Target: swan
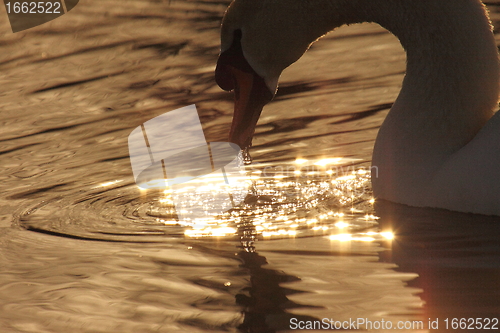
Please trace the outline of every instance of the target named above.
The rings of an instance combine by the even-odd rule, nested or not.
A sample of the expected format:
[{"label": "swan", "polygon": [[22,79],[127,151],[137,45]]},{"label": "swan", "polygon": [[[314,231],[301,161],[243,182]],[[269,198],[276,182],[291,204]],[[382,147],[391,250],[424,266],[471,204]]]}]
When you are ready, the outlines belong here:
[{"label": "swan", "polygon": [[221,27],[221,51],[215,71],[216,82],[223,90],[235,90],[235,105],[229,140],[243,147],[249,147],[262,109],[275,96],[281,72],[304,54],[311,44],[330,31],[343,25],[365,22],[377,23],[395,35],[406,51],[407,68],[400,93],[378,132],[372,156],[372,185],[375,198],[413,206],[441,208],[456,211],[488,215],[500,215],[500,112],[496,113],[499,90],[499,66],[498,53],[487,11],[483,3],[476,0],[234,0],[225,12]]}]

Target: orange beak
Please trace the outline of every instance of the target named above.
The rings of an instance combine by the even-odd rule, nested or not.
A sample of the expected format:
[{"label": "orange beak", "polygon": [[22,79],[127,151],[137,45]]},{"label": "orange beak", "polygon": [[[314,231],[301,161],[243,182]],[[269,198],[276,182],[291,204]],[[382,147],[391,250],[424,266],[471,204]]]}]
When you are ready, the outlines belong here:
[{"label": "orange beak", "polygon": [[246,148],[251,146],[252,140],[259,117],[264,106],[273,99],[274,95],[267,86],[263,78],[258,75],[248,63],[244,57],[241,47],[241,31],[236,30],[232,46],[221,54],[218,61],[215,73],[216,83],[223,89],[229,91],[234,89],[235,95],[234,114],[231,128],[229,136],[229,141],[236,144],[241,148]]}]

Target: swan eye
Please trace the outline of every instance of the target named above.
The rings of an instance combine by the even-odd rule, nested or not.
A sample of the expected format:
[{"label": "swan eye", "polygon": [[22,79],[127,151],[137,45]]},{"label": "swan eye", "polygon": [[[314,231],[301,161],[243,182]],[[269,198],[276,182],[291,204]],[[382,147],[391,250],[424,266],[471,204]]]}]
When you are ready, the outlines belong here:
[{"label": "swan eye", "polygon": [[233,41],[230,47],[220,54],[215,71],[215,79],[220,88],[227,91],[235,90],[235,81],[233,73],[234,68],[247,73],[254,73],[254,71],[245,58],[243,54],[242,45],[241,47],[242,32],[239,28],[233,32]]}]

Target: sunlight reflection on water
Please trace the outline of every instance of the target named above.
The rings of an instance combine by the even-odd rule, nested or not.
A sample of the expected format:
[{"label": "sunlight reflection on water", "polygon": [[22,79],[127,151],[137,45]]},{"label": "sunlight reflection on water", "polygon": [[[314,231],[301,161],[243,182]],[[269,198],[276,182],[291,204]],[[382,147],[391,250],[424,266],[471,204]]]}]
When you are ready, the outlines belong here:
[{"label": "sunlight reflection on water", "polygon": [[[190,227],[184,232],[187,237],[212,237],[231,236],[236,234],[241,223],[252,224],[254,229],[252,237],[274,238],[279,237],[291,237],[311,235],[330,235],[332,240],[341,239],[334,236],[341,231],[344,236],[348,230],[354,233],[352,240],[376,240],[383,236],[371,230],[368,237],[360,237],[358,230],[376,226],[376,217],[372,206],[374,202],[370,188],[370,173],[364,168],[345,164],[349,159],[337,158],[323,158],[310,160],[298,159],[290,163],[277,165],[267,164],[246,165],[242,171],[245,175],[240,180],[245,183],[247,194],[242,204],[236,206],[221,214],[213,215],[207,210],[205,218],[168,219],[159,217],[163,224]],[[208,197],[218,197],[223,193],[230,195],[226,186],[218,186],[209,179],[203,179],[194,183],[183,193],[176,193],[171,189],[163,191],[165,196],[157,201],[162,205],[155,210],[161,216],[168,212],[173,216],[172,211],[174,209],[172,196],[176,196],[176,200],[194,200],[199,197],[208,202]]]}]

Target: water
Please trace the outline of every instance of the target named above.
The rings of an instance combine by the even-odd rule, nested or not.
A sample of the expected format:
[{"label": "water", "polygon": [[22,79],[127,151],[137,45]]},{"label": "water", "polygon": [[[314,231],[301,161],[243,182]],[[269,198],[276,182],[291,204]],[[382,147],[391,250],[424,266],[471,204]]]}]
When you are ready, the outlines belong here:
[{"label": "water", "polygon": [[[4,88],[1,94],[0,173],[0,332],[291,332],[291,320],[345,320],[365,318],[371,321],[422,321],[426,327],[404,329],[408,332],[444,331],[445,318],[500,318],[499,219],[372,201],[369,178],[371,152],[376,133],[398,92],[404,72],[404,53],[395,38],[377,26],[368,24],[340,29],[312,47],[306,56],[284,73],[278,97],[263,112],[250,153],[255,163],[247,165],[249,193],[241,205],[212,219],[178,220],[167,190],[140,190],[134,183],[127,148],[127,137],[136,126],[162,113],[196,103],[207,141],[225,141],[231,121],[232,96],[215,86],[213,74],[218,51],[218,25],[228,1],[87,1],[78,5],[71,13],[41,27],[12,35],[6,21],[0,22],[0,78]],[[489,7],[497,26],[499,8],[492,2]],[[439,329],[428,330],[429,320],[439,319]]]}]

